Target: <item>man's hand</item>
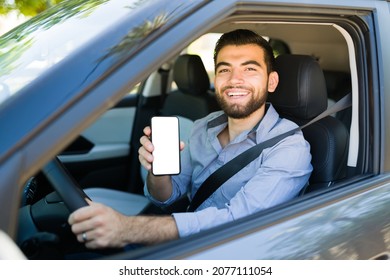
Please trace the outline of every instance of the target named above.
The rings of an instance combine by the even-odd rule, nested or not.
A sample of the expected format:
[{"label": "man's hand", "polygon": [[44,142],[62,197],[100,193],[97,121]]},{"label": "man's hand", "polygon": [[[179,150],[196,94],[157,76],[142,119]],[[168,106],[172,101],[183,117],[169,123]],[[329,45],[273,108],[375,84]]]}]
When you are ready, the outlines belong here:
[{"label": "man's hand", "polygon": [[[138,151],[139,155],[139,160],[141,164],[148,172],[147,183],[147,187],[150,194],[156,199],[160,201],[166,201],[171,196],[172,192],[172,187],[171,178],[169,175],[163,176],[155,176],[150,172],[153,159],[152,153],[154,149],[153,143],[149,140],[152,133],[151,128],[148,126],[143,129],[144,135],[140,139],[141,146]],[[180,150],[183,150],[185,146],[184,142],[180,142]]]},{"label": "man's hand", "polygon": [[[151,128],[148,126],[143,129],[144,134],[140,139],[141,146],[138,151],[139,155],[139,160],[146,170],[150,171],[151,169],[151,165],[153,161],[153,157],[152,153],[154,149],[153,143],[151,142],[150,137],[152,133]],[[181,152],[183,150],[185,146],[184,142],[180,141],[180,148]]]},{"label": "man's hand", "polygon": [[126,218],[127,217],[102,204],[88,201],[89,206],[81,208],[71,214],[68,220],[74,234],[76,235],[79,242],[84,242],[87,248],[93,249],[110,247],[113,248],[117,248],[124,247],[127,243],[123,232]]},{"label": "man's hand", "polygon": [[178,233],[175,221],[171,216],[126,216],[102,204],[88,201],[89,206],[84,207],[77,210],[70,215],[68,221],[71,226],[72,232],[76,235],[79,242],[85,243],[86,247],[90,249],[111,248],[121,248],[128,244],[152,244],[174,239],[178,239]]},{"label": "man's hand", "polygon": [[139,155],[139,160],[146,170],[150,171],[151,169],[151,165],[153,161],[153,157],[152,153],[154,149],[154,147],[151,141],[150,140],[151,132],[151,128],[148,126],[143,129],[144,134],[140,139],[141,146],[138,151]]}]

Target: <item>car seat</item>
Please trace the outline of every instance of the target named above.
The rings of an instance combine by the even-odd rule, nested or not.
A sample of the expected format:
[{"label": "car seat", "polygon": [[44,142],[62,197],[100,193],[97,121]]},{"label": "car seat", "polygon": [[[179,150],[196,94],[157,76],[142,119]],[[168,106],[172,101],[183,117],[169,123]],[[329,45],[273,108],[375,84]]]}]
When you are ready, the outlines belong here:
[{"label": "car seat", "polygon": [[[322,70],[316,60],[310,56],[306,55],[289,55],[281,55],[276,58],[276,63],[275,68],[279,75],[279,83],[275,92],[269,94],[268,102],[269,100],[281,116],[291,120],[300,125],[305,124],[327,109],[327,92],[325,80]],[[331,186],[335,182],[346,176],[349,139],[349,133],[347,129],[340,120],[332,116],[328,116],[303,129],[303,133],[306,140],[310,143],[311,149],[313,171],[309,180],[308,186],[304,189],[303,193],[321,189]]]},{"label": "car seat", "polygon": [[[178,116],[180,125],[180,137],[181,141],[187,142],[194,122],[195,120],[203,117],[210,113],[219,109],[217,102],[210,89],[210,81],[205,68],[201,59],[198,55],[193,55],[185,54],[179,56],[176,60],[173,67],[173,78],[178,88],[166,94],[164,101],[159,113],[161,115]],[[102,188],[88,188],[84,190],[88,196],[94,201],[100,202],[113,208],[122,213],[129,215],[135,215],[146,209],[150,203],[148,199],[142,195],[129,193],[121,191]],[[141,177],[145,183],[147,172],[141,165]]]},{"label": "car seat", "polygon": [[178,57],[175,62],[173,68],[173,79],[177,85],[177,89],[167,93],[162,107],[160,111],[161,115],[176,115],[194,121],[203,117],[214,111],[219,109],[216,99],[213,93],[210,89],[210,81],[207,72],[201,59],[198,55],[183,54]]}]

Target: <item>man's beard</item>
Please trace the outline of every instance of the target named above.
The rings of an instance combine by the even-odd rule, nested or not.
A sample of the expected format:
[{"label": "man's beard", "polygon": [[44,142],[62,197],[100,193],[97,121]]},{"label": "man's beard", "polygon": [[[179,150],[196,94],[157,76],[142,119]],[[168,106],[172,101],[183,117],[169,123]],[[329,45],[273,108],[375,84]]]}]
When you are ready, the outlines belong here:
[{"label": "man's beard", "polygon": [[[255,98],[254,94],[251,95],[251,99],[244,105],[238,104],[229,104],[224,97],[223,92],[228,88],[224,88],[221,90],[222,94],[216,94],[217,101],[222,110],[224,111],[227,116],[236,119],[244,119],[250,116],[253,112],[257,111],[260,107],[264,105],[267,99],[267,91],[260,95]],[[239,86],[234,88],[240,88]]]}]

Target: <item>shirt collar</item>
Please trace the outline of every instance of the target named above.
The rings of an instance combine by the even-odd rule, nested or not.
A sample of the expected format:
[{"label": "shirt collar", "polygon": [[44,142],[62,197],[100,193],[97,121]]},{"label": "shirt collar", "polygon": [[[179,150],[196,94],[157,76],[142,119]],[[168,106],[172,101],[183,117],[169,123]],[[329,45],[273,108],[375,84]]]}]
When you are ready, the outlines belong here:
[{"label": "shirt collar", "polygon": [[[279,118],[279,115],[270,103],[266,103],[266,111],[263,117],[251,130],[246,133],[244,132],[239,136],[237,140],[241,141],[243,137],[251,139],[254,143],[260,143],[276,123]],[[228,120],[227,115],[222,111],[220,111],[220,114],[209,120],[207,124],[207,128],[208,132],[216,136],[226,127]]]}]

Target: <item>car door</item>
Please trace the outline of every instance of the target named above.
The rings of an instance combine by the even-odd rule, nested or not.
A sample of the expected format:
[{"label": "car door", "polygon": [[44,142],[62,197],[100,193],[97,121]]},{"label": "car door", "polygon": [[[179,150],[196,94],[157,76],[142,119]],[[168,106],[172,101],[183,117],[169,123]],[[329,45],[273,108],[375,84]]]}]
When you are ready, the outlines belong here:
[{"label": "car door", "polygon": [[102,187],[125,190],[130,183],[130,175],[129,170],[130,166],[131,140],[139,96],[138,87],[135,88],[127,95],[115,106],[106,112],[96,121],[86,129],[60,154],[59,158],[83,188],[92,187]]}]

